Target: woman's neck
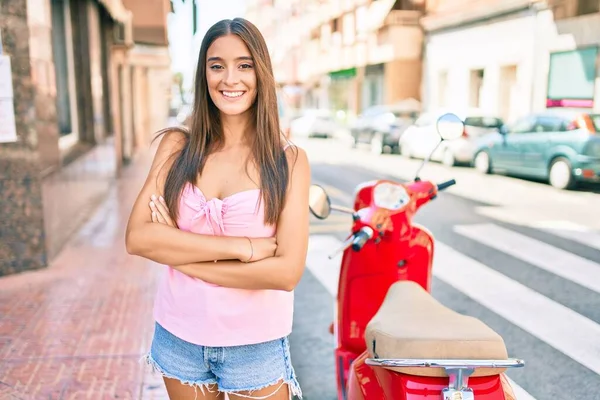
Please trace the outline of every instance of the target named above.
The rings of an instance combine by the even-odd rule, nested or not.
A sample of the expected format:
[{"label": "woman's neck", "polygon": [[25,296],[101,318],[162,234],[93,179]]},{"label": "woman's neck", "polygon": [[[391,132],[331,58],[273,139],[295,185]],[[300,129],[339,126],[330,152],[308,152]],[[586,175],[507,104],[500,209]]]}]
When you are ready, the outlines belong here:
[{"label": "woman's neck", "polygon": [[250,119],[248,114],[245,113],[240,115],[232,116],[221,115],[221,118],[224,136],[224,147],[233,147],[241,145],[248,145],[248,137],[247,133],[250,126]]}]

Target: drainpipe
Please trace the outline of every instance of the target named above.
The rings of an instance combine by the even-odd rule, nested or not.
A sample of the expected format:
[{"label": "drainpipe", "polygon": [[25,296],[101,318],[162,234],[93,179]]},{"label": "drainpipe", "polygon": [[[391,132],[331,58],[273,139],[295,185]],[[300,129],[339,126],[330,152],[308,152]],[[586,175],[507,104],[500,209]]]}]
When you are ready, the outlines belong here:
[{"label": "drainpipe", "polygon": [[[532,63],[531,82],[530,105],[530,112],[536,112],[536,88],[538,87],[537,80],[539,63],[539,59],[541,55],[539,28],[539,13],[549,9],[547,1],[533,2],[530,6],[534,13],[533,34],[533,45],[532,54],[533,58]],[[544,107],[545,109],[545,102]]]}]

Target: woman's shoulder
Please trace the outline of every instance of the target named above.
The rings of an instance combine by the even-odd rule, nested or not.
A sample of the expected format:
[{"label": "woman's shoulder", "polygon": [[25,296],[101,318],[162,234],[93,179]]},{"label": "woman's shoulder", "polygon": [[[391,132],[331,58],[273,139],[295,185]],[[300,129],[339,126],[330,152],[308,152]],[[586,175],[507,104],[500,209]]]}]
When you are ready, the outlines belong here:
[{"label": "woman's shoulder", "polygon": [[182,126],[173,126],[162,129],[156,133],[155,140],[161,137],[163,138],[160,140],[159,149],[160,150],[172,153],[172,152],[179,151],[187,144],[189,137],[189,131],[186,127]]},{"label": "woman's shoulder", "polygon": [[306,153],[304,149],[292,142],[285,138],[282,145],[284,151],[289,165],[292,169],[299,164],[300,166],[308,164],[308,158]]},{"label": "woman's shoulder", "polygon": [[281,141],[281,145],[283,149],[288,154],[288,150],[292,152],[296,152],[300,150],[300,147],[294,143],[289,139],[285,137],[282,137]]}]

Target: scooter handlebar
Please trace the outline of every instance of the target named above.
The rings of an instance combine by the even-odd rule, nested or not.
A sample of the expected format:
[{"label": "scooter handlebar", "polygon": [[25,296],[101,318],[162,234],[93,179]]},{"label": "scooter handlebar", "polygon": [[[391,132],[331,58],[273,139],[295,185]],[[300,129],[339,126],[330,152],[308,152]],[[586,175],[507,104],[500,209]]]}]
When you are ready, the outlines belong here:
[{"label": "scooter handlebar", "polygon": [[437,185],[437,190],[440,191],[445,189],[455,184],[457,184],[456,183],[455,179],[452,179],[445,182],[443,182]]},{"label": "scooter handlebar", "polygon": [[354,235],[354,238],[352,242],[352,250],[357,251],[361,250],[368,240],[373,237],[374,231],[369,227],[364,227]]}]

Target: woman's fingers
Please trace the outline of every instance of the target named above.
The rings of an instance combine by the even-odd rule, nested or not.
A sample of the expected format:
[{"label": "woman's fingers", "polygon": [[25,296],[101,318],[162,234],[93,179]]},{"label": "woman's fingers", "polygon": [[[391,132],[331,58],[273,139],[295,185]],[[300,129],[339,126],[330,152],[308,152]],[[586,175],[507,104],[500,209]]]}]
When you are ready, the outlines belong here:
[{"label": "woman's fingers", "polygon": [[170,216],[166,203],[162,197],[162,196],[158,197],[154,195],[152,197],[152,201],[150,202],[150,206],[153,212],[155,212],[158,220],[158,222],[166,224],[173,227],[175,226]]}]

